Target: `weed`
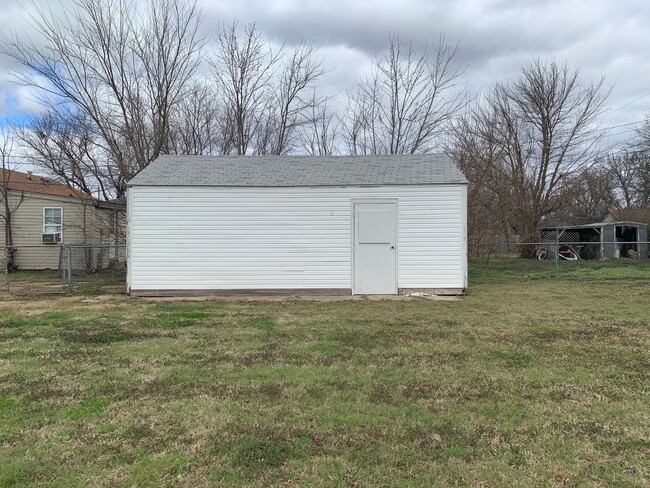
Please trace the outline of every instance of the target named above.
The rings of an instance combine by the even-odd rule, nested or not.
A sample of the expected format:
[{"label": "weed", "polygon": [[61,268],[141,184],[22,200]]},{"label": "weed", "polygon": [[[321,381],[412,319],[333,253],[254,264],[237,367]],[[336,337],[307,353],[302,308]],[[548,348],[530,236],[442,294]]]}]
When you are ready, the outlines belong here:
[{"label": "weed", "polygon": [[236,465],[246,468],[251,468],[278,467],[282,464],[291,459],[307,454],[308,441],[305,437],[293,438],[295,439],[285,438],[283,435],[271,432],[262,432],[253,437],[247,437],[236,443],[233,449],[233,460]]}]

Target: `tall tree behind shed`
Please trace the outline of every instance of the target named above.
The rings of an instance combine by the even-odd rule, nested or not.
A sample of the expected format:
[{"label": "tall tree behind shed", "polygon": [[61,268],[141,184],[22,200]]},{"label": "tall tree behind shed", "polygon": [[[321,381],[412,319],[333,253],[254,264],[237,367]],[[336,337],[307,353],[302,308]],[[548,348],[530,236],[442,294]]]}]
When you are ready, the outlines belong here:
[{"label": "tall tree behind shed", "polygon": [[291,48],[283,44],[274,50],[270,41],[264,38],[255,24],[247,24],[241,31],[238,22],[218,27],[216,48],[211,62],[217,89],[222,103],[222,121],[223,133],[229,137],[233,153],[240,155],[252,154],[286,154],[300,145],[300,128],[312,123],[311,115],[326,99],[315,95],[315,83],[324,73],[321,61],[316,58],[316,49],[304,40]]},{"label": "tall tree behind shed", "polygon": [[416,50],[412,44],[401,41],[398,35],[390,35],[388,51],[384,55],[376,57],[373,61],[371,73],[348,92],[348,109],[344,119],[342,135],[349,152],[353,154],[411,154],[431,152],[440,148],[440,138],[449,128],[451,122],[466,103],[464,91],[463,71],[456,62],[458,47],[447,44],[443,36],[434,46],[427,46],[421,51]]},{"label": "tall tree behind shed", "polygon": [[[503,229],[506,234],[514,233],[524,240],[534,240],[538,237],[539,227],[544,218],[570,204],[570,190],[575,188],[573,178],[595,161],[599,152],[597,143],[604,132],[597,127],[597,122],[610,91],[604,85],[604,78],[590,83],[582,82],[578,69],[571,69],[565,64],[536,60],[522,67],[519,78],[510,83],[497,85],[471,109],[455,128],[455,149],[463,155],[459,162],[467,175],[479,175],[481,179],[472,179],[471,184],[477,186],[476,191],[490,193],[498,203],[503,220]],[[470,213],[475,210],[470,202]],[[482,198],[475,201],[480,205]]]}]

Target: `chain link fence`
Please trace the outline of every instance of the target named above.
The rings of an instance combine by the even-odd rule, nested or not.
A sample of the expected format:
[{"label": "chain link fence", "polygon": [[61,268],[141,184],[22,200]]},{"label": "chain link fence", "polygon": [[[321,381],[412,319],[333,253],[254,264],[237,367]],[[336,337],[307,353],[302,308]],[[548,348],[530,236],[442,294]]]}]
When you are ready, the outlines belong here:
[{"label": "chain link fence", "polygon": [[650,270],[649,241],[580,241],[564,235],[562,240],[547,236],[547,238],[536,242],[507,242],[484,244],[469,244],[469,269],[486,276],[490,273],[518,273],[522,276],[530,276],[536,274],[541,277],[569,277],[573,279],[594,276],[596,271],[602,275],[607,268],[633,268],[642,273]]},{"label": "chain link fence", "polygon": [[631,242],[618,241],[602,242],[571,240],[554,241],[550,240],[542,240],[538,242],[501,242],[485,244],[470,244],[469,249],[470,260],[485,260],[493,257],[510,258],[517,258],[556,259],[570,261],[590,261],[599,260],[604,261],[623,258],[632,259],[648,259],[649,242],[645,241]]},{"label": "chain link fence", "polygon": [[24,296],[60,294],[70,291],[96,293],[124,293],[126,289],[126,245],[69,244],[71,245],[57,245],[0,247],[0,293],[16,296]]},{"label": "chain link fence", "polygon": [[[485,244],[469,243],[470,286],[480,280],[502,275],[527,277],[580,279],[603,275],[603,269],[610,268],[630,268],[631,272],[646,276],[650,268],[648,256],[650,245],[648,241],[628,242],[617,241],[605,242],[584,241],[551,239],[547,237],[539,242],[506,242]],[[52,245],[40,246],[0,247],[0,295],[25,296],[60,294],[68,292],[102,294],[126,293],[126,248],[124,244],[114,245],[78,244],[74,245]]]}]

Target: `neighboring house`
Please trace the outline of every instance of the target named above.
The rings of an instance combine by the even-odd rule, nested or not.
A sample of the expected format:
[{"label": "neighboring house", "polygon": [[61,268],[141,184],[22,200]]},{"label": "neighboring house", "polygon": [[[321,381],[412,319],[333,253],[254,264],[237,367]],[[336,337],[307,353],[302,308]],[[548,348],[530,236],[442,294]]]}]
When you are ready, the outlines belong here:
[{"label": "neighboring house", "polygon": [[11,243],[9,241],[6,223],[6,207],[0,204],[0,247],[8,247],[12,248],[9,266],[12,270],[54,269],[59,267],[61,244],[78,244],[82,243],[103,244],[113,244],[124,242],[125,207],[114,202],[102,202],[90,195],[67,186],[50,178],[35,175],[29,172],[25,173],[12,170],[0,171],[0,184],[4,185],[0,201],[6,191],[10,214],[11,230]]},{"label": "neighboring house", "polygon": [[632,222],[643,223],[650,226],[650,208],[626,208],[624,209],[609,209],[608,213],[603,220],[603,222]]},{"label": "neighboring house", "polygon": [[396,155],[388,156],[223,156],[161,156],[128,183],[128,244],[127,283],[129,293],[142,296],[224,292],[261,292],[343,294],[390,294],[416,292],[459,294],[467,287],[467,181],[452,161],[444,155]]}]

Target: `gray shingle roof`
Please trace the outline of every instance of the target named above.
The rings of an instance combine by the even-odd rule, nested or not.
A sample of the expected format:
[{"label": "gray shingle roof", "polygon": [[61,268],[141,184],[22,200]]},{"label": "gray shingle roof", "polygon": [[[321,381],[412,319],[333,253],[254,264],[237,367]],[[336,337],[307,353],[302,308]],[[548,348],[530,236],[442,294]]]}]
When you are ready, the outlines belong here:
[{"label": "gray shingle roof", "polygon": [[454,183],[466,183],[466,179],[448,156],[441,154],[423,155],[336,156],[161,156],[144,169],[129,182],[128,186],[205,186],[260,187],[403,185]]}]

